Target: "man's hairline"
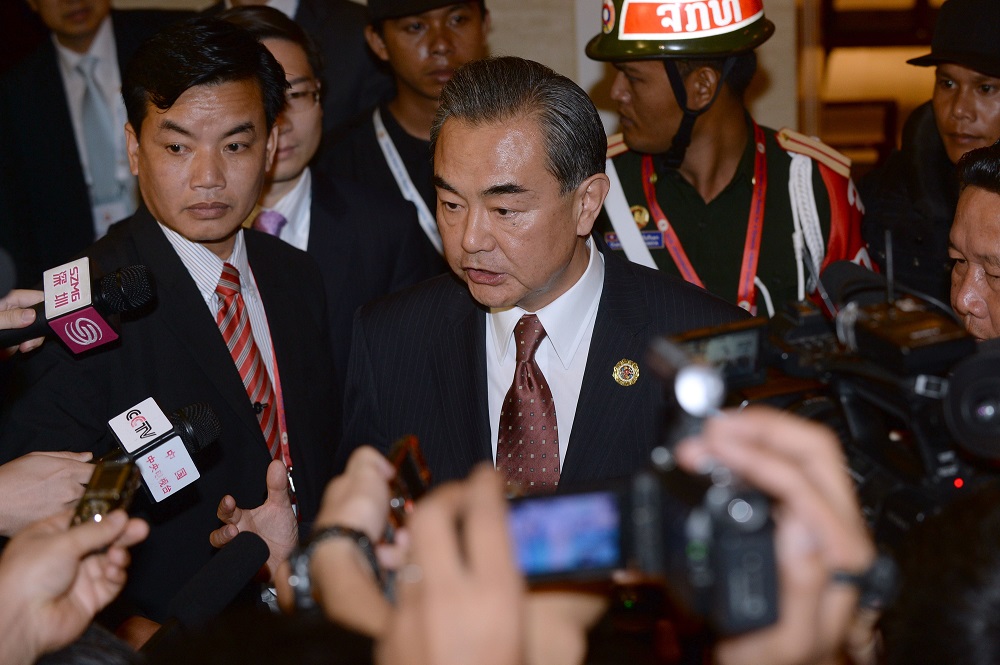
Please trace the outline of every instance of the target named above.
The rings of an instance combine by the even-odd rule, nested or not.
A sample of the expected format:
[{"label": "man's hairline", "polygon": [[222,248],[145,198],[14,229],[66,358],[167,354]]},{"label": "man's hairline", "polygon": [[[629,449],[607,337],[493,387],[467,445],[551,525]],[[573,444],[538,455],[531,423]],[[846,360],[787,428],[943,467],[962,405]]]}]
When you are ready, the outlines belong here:
[{"label": "man's hairline", "polygon": [[271,129],[277,122],[277,114],[271,128],[267,124],[267,114],[264,99],[263,83],[258,76],[250,75],[250,76],[232,79],[218,80],[195,84],[184,89],[169,106],[162,108],[153,103],[148,88],[144,92],[145,111],[139,128],[133,127],[137,139],[141,138],[142,126],[150,116],[150,111],[164,113],[168,111],[190,90],[201,87],[219,86],[229,83],[239,83],[247,81],[253,81],[260,100],[260,106],[264,119],[265,134],[269,133]]}]

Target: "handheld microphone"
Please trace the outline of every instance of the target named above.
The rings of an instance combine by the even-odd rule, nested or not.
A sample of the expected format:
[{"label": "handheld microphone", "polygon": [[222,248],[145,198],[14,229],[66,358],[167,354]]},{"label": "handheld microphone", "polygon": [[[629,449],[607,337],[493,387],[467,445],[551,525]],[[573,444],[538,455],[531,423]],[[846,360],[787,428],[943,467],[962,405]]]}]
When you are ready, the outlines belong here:
[{"label": "handheld microphone", "polygon": [[196,403],[183,408],[168,417],[150,397],[107,422],[120,447],[100,459],[130,461],[136,464],[146,487],[155,502],[159,502],[197,480],[200,474],[193,460],[194,455],[217,439],[221,433],[221,426],[212,408],[207,403]]},{"label": "handheld microphone", "polygon": [[181,628],[198,628],[221,613],[254,578],[269,556],[269,548],[260,536],[250,531],[243,531],[214,555],[210,561],[205,565],[181,587],[167,607],[167,614],[169,618],[141,649],[142,653],[149,654],[168,643],[170,638],[178,633]]},{"label": "handheld microphone", "polygon": [[14,287],[16,283],[16,268],[13,260],[8,252],[0,247],[0,297],[5,297]]},{"label": "handheld microphone", "polygon": [[25,328],[0,331],[0,347],[15,346],[25,341],[39,337],[57,335],[75,355],[115,340],[119,337],[111,322],[113,315],[143,307],[152,300],[154,292],[150,274],[144,264],[124,267],[97,280],[91,281],[89,259],[83,258],[46,271],[43,276],[45,300],[34,307],[36,314],[35,322]]}]

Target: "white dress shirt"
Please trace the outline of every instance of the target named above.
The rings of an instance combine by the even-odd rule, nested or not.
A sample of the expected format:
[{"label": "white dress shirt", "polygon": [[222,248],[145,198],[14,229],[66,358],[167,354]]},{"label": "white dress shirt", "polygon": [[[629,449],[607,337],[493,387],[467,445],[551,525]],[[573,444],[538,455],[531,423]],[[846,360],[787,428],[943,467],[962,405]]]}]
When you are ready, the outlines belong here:
[{"label": "white dress shirt", "polygon": [[[215,320],[222,303],[216,291],[223,269],[223,260],[202,244],[192,242],[160,223],[160,227],[175,250],[194,281]],[[248,314],[254,339],[273,385],[274,379],[272,343],[265,311],[247,258],[243,233],[241,229],[237,234],[233,250],[227,262],[234,266],[240,273],[240,289]]]},{"label": "white dress shirt", "polygon": [[[589,261],[585,272],[573,286],[550,304],[535,312],[547,334],[540,343],[535,355],[536,362],[549,385],[555,405],[561,467],[567,451],[585,371],[598,308],[604,284],[604,259],[588,238]],[[516,366],[516,348],[511,342],[516,324],[526,312],[518,306],[507,309],[496,309],[486,314],[486,355],[489,415],[491,423],[491,441],[493,458],[495,464],[499,426],[502,403],[512,383]]]},{"label": "white dress shirt", "polygon": [[287,222],[280,232],[279,238],[305,252],[308,244],[311,220],[312,181],[310,168],[306,168],[300,175],[297,184],[270,209],[280,213],[284,216]]},{"label": "white dress shirt", "polygon": [[81,164],[88,187],[92,183],[91,166],[88,161],[85,137],[83,131],[82,108],[86,85],[84,78],[76,68],[85,55],[93,56],[97,60],[95,79],[108,107],[114,114],[112,121],[117,159],[114,167],[116,180],[124,185],[121,200],[92,208],[95,237],[103,236],[111,224],[133,213],[138,205],[138,191],[136,180],[130,171],[124,137],[124,126],[127,120],[124,104],[121,94],[121,80],[115,39],[110,14],[102,22],[87,53],[81,54],[64,47],[52,36],[56,51]]}]

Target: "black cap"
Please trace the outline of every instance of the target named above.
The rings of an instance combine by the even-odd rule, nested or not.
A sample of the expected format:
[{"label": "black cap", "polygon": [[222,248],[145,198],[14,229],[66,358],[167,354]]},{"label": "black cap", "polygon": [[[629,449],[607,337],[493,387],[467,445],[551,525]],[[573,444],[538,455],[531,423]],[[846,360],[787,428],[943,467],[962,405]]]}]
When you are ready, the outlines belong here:
[{"label": "black cap", "polygon": [[934,66],[945,63],[955,63],[989,76],[1000,77],[1000,40],[997,35],[1000,28],[1000,0],[949,0],[942,5],[938,15],[931,46],[931,53],[908,61],[909,64],[920,66]]},{"label": "black cap", "polygon": [[375,21],[417,15],[427,11],[453,5],[458,3],[462,0],[368,0],[367,4],[370,20]]}]

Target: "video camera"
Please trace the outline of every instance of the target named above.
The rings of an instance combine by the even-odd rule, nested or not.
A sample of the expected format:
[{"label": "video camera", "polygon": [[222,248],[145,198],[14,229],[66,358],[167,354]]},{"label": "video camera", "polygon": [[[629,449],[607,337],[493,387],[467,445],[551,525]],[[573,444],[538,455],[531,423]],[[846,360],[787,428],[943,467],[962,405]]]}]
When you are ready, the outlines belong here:
[{"label": "video camera", "polygon": [[[983,479],[996,476],[996,463],[1000,458],[1000,341],[976,343],[949,311],[912,294],[896,298],[883,278],[849,262],[837,262],[824,271],[821,282],[832,296],[831,305],[839,310],[833,322],[811,303],[794,303],[770,320],[758,319],[687,333],[672,339],[690,357],[720,368],[730,392],[729,403],[752,402],[765,403],[829,425],[840,437],[863,510],[879,544],[894,553],[910,528]],[[685,416],[681,414],[674,430],[682,431]]]},{"label": "video camera", "polygon": [[[680,607],[706,621],[718,635],[729,635],[751,631],[774,623],[778,617],[778,584],[770,501],[765,495],[747,486],[722,466],[698,476],[677,469],[670,447],[659,446],[651,454],[651,468],[626,479],[604,482],[590,488],[552,495],[512,499],[510,506],[510,526],[519,564],[531,584],[575,582],[608,577],[612,571],[628,569],[647,579],[661,582]],[[660,379],[674,384],[671,392],[686,413],[684,434],[699,430],[704,419],[716,414],[726,394],[721,374],[713,367],[692,363],[677,346],[659,339],[649,359]]]}]

